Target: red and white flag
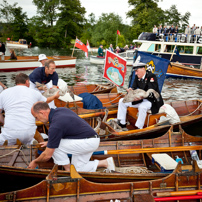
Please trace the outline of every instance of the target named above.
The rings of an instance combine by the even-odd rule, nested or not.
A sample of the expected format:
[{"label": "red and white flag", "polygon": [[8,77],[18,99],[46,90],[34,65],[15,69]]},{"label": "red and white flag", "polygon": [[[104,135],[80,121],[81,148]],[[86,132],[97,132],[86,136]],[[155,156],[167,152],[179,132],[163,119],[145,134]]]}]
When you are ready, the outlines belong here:
[{"label": "red and white flag", "polygon": [[117,31],[117,35],[120,35],[120,31],[118,29]]},{"label": "red and white flag", "polygon": [[85,44],[84,44],[78,39],[76,39],[75,43],[75,47],[76,47],[82,50],[86,53],[88,53],[88,50]]},{"label": "red and white flag", "polygon": [[88,59],[88,53],[90,50],[90,45],[88,41],[88,39],[86,45],[88,51],[86,53],[85,51],[85,55]]},{"label": "red and white flag", "polygon": [[126,59],[123,58],[108,50],[106,50],[105,57],[105,61],[104,72],[103,77],[106,78],[112,82],[116,85],[119,86],[123,86],[124,84],[126,72],[127,71],[126,66]]}]

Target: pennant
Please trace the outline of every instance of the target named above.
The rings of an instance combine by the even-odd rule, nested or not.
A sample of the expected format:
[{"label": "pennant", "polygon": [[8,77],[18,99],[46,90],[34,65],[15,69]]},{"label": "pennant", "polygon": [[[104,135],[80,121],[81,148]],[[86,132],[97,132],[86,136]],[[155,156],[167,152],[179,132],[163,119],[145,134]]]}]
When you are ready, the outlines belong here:
[{"label": "pennant", "polygon": [[88,53],[88,50],[85,44],[84,44],[78,39],[76,39],[75,43],[75,47],[76,47],[82,50],[86,53]]},{"label": "pennant", "polygon": [[[166,59],[155,56],[144,52],[138,51],[134,57],[135,63],[140,63],[138,62],[146,63],[146,67],[145,65],[146,70],[150,71],[156,75],[158,81],[159,91],[161,92],[166,75],[167,70],[168,66],[170,63],[170,61]],[[132,87],[135,77],[135,71],[132,70],[132,71],[129,83],[129,87]]]},{"label": "pennant", "polygon": [[120,35],[120,31],[118,29],[117,31],[117,35]]},{"label": "pennant", "polygon": [[114,83],[117,86],[122,86],[124,85],[125,77],[127,69],[126,68],[126,59],[123,58],[108,50],[106,50],[105,55],[105,59],[104,72],[103,77]]}]

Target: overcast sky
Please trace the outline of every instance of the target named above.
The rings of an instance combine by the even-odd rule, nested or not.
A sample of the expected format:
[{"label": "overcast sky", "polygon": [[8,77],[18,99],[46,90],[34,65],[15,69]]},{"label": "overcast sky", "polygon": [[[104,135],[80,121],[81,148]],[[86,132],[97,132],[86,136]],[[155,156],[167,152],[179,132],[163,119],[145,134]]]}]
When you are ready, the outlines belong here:
[{"label": "overcast sky", "polygon": [[[123,23],[127,23],[130,24],[130,19],[126,19],[126,13],[131,9],[128,4],[128,0],[80,0],[82,6],[86,8],[87,13],[86,14],[86,19],[90,13],[94,13],[97,18],[103,13],[110,13],[112,12],[121,16],[123,20]],[[198,26],[202,26],[202,18],[201,14],[202,10],[202,0],[161,0],[158,4],[163,10],[168,9],[169,9],[171,5],[176,5],[179,12],[183,15],[184,15],[188,10],[191,14],[190,20],[189,23],[191,27],[194,23]],[[18,6],[22,7],[24,12],[27,12],[28,16],[29,17],[33,17],[31,16],[36,15],[36,7],[33,5],[32,0],[7,0],[8,4],[13,4],[14,2],[18,2]],[[1,4],[4,0],[0,0]]]}]

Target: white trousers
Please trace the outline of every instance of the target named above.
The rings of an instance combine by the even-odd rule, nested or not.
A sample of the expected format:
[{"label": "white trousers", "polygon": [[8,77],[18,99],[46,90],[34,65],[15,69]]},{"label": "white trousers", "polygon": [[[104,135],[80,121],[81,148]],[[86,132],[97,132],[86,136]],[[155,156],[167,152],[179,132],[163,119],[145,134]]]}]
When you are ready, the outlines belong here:
[{"label": "white trousers", "polygon": [[132,102],[125,103],[121,102],[123,101],[123,99],[122,97],[119,101],[117,117],[118,120],[120,120],[121,124],[126,124],[126,118],[127,108],[130,107],[138,108],[139,115],[138,116],[135,126],[141,129],[143,128],[147,113],[148,110],[151,109],[152,104],[151,103],[151,102],[144,98],[142,102],[135,105],[132,105]]},{"label": "white trousers", "polygon": [[71,162],[75,167],[77,171],[94,172],[96,171],[99,162],[98,160],[90,161],[90,159],[94,151],[99,147],[100,139],[101,138],[90,138],[86,139],[61,139],[59,147],[55,149],[54,153],[53,154],[54,163],[60,165],[67,165],[71,163],[67,154],[72,154]]},{"label": "white trousers", "polygon": [[29,145],[33,143],[34,137],[36,130],[36,126],[35,126],[28,129],[19,130],[15,130],[2,127],[1,129],[0,140],[0,145],[4,145],[2,144],[6,141],[4,140],[8,140],[8,145],[12,145],[16,144],[16,140],[19,139],[23,144],[27,144]]},{"label": "white trousers", "polygon": [[[36,90],[40,92],[41,93],[45,92],[42,90],[37,90],[39,89],[35,87],[37,86],[32,82],[30,80],[30,86],[28,87]],[[56,107],[54,101],[55,100],[51,101],[52,102],[48,103],[49,107],[55,109]],[[52,86],[52,81],[48,82],[50,83],[45,84],[48,89],[52,88],[53,84]]]}]

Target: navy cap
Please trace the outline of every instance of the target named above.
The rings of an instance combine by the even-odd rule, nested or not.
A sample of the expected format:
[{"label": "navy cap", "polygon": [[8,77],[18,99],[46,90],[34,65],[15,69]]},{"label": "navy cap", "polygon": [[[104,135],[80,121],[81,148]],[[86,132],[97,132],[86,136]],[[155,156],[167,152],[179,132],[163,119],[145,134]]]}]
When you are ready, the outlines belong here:
[{"label": "navy cap", "polygon": [[145,68],[146,67],[146,63],[142,63],[140,62],[138,63],[134,63],[133,66],[133,70],[135,70],[135,71],[139,68]]}]

